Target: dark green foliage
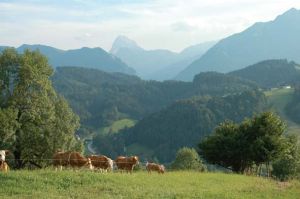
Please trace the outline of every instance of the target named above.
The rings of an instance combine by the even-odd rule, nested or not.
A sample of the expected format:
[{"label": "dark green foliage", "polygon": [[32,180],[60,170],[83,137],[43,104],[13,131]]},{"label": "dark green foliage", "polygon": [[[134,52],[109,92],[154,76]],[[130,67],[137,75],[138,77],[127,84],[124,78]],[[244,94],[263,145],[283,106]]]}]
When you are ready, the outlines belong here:
[{"label": "dark green foliage", "polygon": [[257,166],[264,164],[268,165],[279,156],[284,147],[284,138],[283,134],[285,126],[278,116],[271,112],[265,112],[250,119],[246,119],[239,125],[229,121],[220,124],[215,130],[212,135],[203,140],[199,145],[201,156],[210,163],[219,165],[231,169],[235,172],[244,172],[255,164]]},{"label": "dark green foliage", "polygon": [[[200,97],[192,99],[179,101],[166,108],[143,119],[133,127],[129,128],[118,134],[110,137],[110,142],[113,147],[115,153],[123,153],[124,146],[130,146],[133,144],[138,144],[149,149],[151,153],[147,154],[143,153],[139,155],[150,160],[152,155],[157,157],[161,162],[169,162],[173,160],[178,149],[185,146],[189,147],[193,147],[205,136],[209,134],[217,124],[227,119],[231,119],[235,121],[241,121],[243,118],[252,116],[256,112],[262,111],[266,101],[264,94],[259,91],[246,91],[239,94],[231,95],[224,97]],[[98,146],[97,142],[94,143]]]},{"label": "dark green foliage", "polygon": [[[144,81],[135,76],[130,76],[117,73],[111,74],[96,70],[71,67],[58,68],[53,78],[54,85],[57,91],[66,97],[74,110],[80,116],[82,125],[95,129],[109,125],[116,120],[124,118],[131,118],[138,120],[171,104],[177,100],[199,95],[215,95],[222,96],[231,93],[236,93],[257,87],[252,83],[238,78],[216,73],[206,73],[202,74],[192,83],[173,81],[158,82],[156,81]],[[205,80],[212,79],[210,84],[204,84]]]},{"label": "dark green foliage", "polygon": [[283,181],[297,177],[299,178],[300,176],[300,148],[297,137],[295,136],[288,136],[286,140],[285,141],[285,145],[284,149],[282,153],[279,157],[280,158],[276,159],[272,165],[273,169],[272,174],[278,179],[282,181]]},{"label": "dark green foliage", "polygon": [[293,84],[300,79],[300,70],[296,67],[300,67],[294,62],[289,62],[286,60],[266,60],[268,61],[263,61],[258,63],[236,71],[229,73],[231,75],[239,77],[250,80],[257,83],[260,87],[265,88],[270,88],[279,87],[285,85],[289,85]]},{"label": "dark green foliage", "polygon": [[74,137],[74,132],[79,126],[79,120],[77,115],[75,115],[69,107],[65,99],[56,94],[49,78],[53,72],[52,68],[48,64],[47,58],[36,51],[34,52],[27,50],[21,55],[17,53],[14,49],[6,49],[0,54],[1,82],[1,98],[0,121],[1,125],[0,129],[1,139],[0,146],[10,150],[13,154],[16,161],[15,166],[19,168],[30,166],[40,167],[50,163],[48,160],[57,149],[67,150],[72,149],[80,149],[81,145]]},{"label": "dark green foliage", "polygon": [[171,166],[172,169],[179,170],[190,170],[205,171],[206,169],[206,167],[202,162],[196,150],[192,148],[184,147],[182,148],[181,148],[177,151],[175,160],[174,161]]}]

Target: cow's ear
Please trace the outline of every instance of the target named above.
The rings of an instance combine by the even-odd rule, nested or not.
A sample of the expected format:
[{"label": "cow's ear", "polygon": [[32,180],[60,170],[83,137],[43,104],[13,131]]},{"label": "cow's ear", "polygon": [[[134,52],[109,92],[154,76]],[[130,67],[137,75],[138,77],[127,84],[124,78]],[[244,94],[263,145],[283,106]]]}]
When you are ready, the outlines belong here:
[{"label": "cow's ear", "polygon": [[10,151],[9,150],[5,150],[5,155],[11,154],[10,153]]}]

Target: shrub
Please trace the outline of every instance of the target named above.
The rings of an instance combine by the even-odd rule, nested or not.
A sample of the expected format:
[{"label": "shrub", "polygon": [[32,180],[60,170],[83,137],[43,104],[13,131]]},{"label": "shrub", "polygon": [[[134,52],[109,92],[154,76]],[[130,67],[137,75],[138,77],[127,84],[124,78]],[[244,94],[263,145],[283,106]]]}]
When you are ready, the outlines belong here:
[{"label": "shrub", "polygon": [[202,162],[198,154],[195,149],[186,147],[183,147],[177,151],[176,157],[174,161],[171,166],[172,169],[181,170],[192,170],[205,171],[206,169],[205,165]]}]

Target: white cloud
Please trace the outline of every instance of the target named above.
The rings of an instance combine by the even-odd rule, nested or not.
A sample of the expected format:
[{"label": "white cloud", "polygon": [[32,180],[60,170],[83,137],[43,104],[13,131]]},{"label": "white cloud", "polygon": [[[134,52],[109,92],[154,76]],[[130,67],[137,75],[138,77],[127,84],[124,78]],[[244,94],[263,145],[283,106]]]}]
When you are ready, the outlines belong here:
[{"label": "white cloud", "polygon": [[138,1],[131,0],[129,4],[127,1],[119,1],[123,3],[109,3],[112,1],[72,1],[67,1],[45,1],[37,3],[34,1],[15,1],[0,2],[0,45],[11,45],[16,46],[26,43],[38,43],[50,45],[65,49],[76,48],[84,46],[89,46],[91,47],[100,46],[108,50],[116,36],[123,34],[135,40],[142,46],[148,49],[161,48],[165,48],[179,51],[186,46],[210,40],[215,40],[243,30],[258,21],[268,21],[292,7],[300,8],[300,1],[296,0],[217,0],[213,1],[201,0],[166,0]]}]

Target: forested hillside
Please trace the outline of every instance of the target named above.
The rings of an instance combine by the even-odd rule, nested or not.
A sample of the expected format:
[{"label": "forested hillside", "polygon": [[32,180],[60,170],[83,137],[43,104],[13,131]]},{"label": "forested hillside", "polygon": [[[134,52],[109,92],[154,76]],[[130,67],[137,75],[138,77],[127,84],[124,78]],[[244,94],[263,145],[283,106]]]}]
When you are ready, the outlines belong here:
[{"label": "forested hillside", "polygon": [[[288,103],[286,107],[286,112],[289,117],[295,122],[299,124],[300,124],[300,86],[299,81],[298,83],[295,87],[293,95],[291,102]],[[300,82],[300,79],[299,80]]]},{"label": "forested hillside", "polygon": [[98,70],[73,67],[58,67],[52,80],[57,91],[66,97],[74,110],[80,116],[83,126],[96,130],[96,129],[109,125],[114,121],[124,118],[130,118],[138,120],[171,104],[177,100],[200,95],[215,95],[222,96],[231,93],[235,93],[250,89],[256,88],[255,84],[239,78],[217,73],[206,73],[200,74],[196,77],[194,82],[186,83],[188,82],[170,81],[161,82],[155,81],[144,81],[137,77],[118,73],[106,73]]},{"label": "forested hillside", "polygon": [[238,122],[246,117],[250,117],[255,113],[262,111],[266,106],[266,99],[263,93],[257,90],[250,90],[239,93],[230,95],[223,97],[197,97],[185,100],[178,101],[170,106],[143,119],[133,127],[126,129],[121,133],[106,137],[100,135],[95,138],[94,142],[100,152],[114,156],[118,154],[137,154],[143,158],[150,159],[158,159],[163,162],[170,162],[175,156],[176,151],[181,147],[186,146],[194,146],[206,135],[210,134],[214,127],[219,123],[228,119]]},{"label": "forested hillside", "polygon": [[299,65],[292,61],[288,62],[285,58],[281,60],[266,60],[239,70],[231,72],[228,74],[235,76],[250,80],[256,82],[260,87],[265,88],[272,88],[279,87],[285,85],[290,85],[300,80],[300,74]]}]

